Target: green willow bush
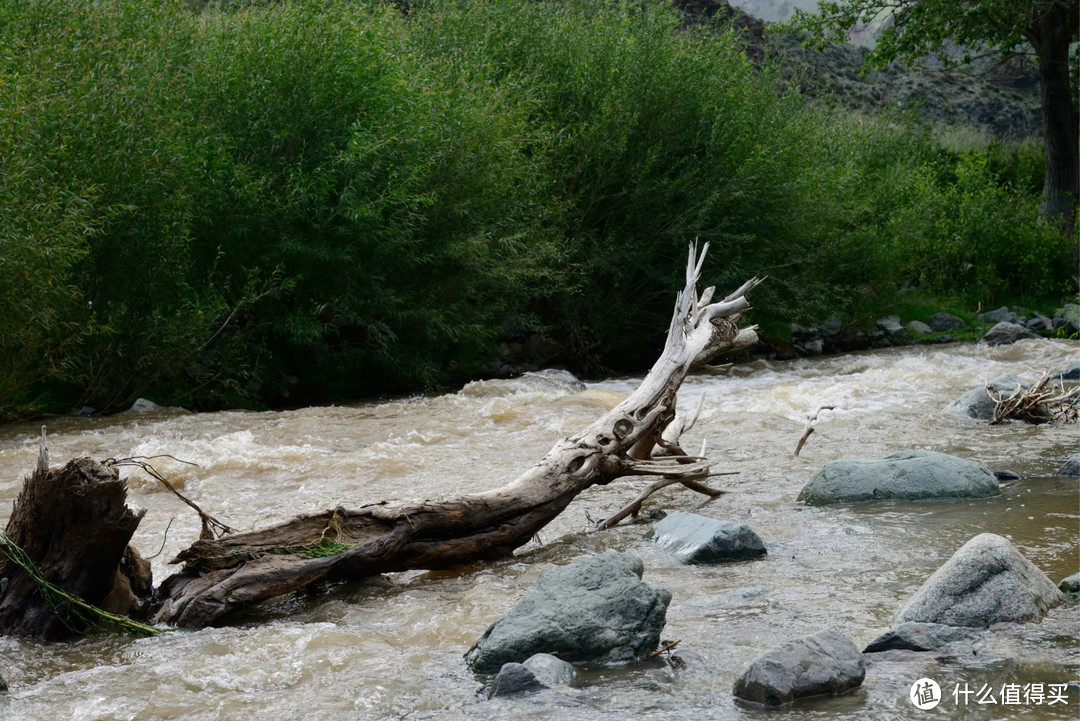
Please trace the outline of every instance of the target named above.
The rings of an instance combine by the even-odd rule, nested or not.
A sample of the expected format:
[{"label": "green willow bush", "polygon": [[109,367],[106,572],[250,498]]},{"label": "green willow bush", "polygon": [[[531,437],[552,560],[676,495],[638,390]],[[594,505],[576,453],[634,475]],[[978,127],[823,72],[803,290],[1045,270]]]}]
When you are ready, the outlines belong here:
[{"label": "green willow bush", "polygon": [[319,0],[212,4],[197,11],[173,0],[65,0],[0,5],[0,353],[0,413],[23,415],[90,405],[104,412],[123,408],[138,395],[197,408],[306,402],[441,386],[481,374],[502,343],[540,330],[567,345],[565,360],[581,368],[641,368],[660,346],[688,242],[696,238],[713,244],[711,279],[724,289],[758,273],[771,277],[755,294],[755,321],[806,320],[860,306],[884,288],[914,278],[930,290],[990,301],[1018,293],[1054,296],[1068,284],[1068,242],[1034,225],[1037,194],[1000,153],[943,151],[926,134],[897,120],[844,117],[777,91],[771,70],[755,69],[726,29],[689,26],[661,0],[622,3],[599,0],[429,0],[402,8],[378,3]]}]

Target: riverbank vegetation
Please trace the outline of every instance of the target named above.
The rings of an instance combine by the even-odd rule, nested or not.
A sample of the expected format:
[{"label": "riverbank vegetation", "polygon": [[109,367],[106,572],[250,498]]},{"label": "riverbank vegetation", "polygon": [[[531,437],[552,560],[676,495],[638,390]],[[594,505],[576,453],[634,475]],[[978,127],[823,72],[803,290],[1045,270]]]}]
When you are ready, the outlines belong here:
[{"label": "riverbank vegetation", "polygon": [[813,320],[838,311],[850,317],[906,284],[971,307],[1005,301],[1058,302],[1072,294],[1071,239],[1037,222],[1042,156],[1028,144],[949,148],[904,118],[855,116],[813,104],[746,59],[733,32],[707,24],[690,28],[663,0],[624,4],[586,1],[454,0],[397,5],[357,2],[236,3],[198,10],[166,0],[0,4],[0,403],[0,413],[14,417],[92,406],[103,413],[123,409],[140,395],[192,408],[293,404],[440,387],[482,374],[514,343],[540,334],[559,343],[560,360],[580,370],[642,368],[661,347],[688,240],[709,241],[720,264],[717,287],[734,287],[755,273],[770,277],[755,293],[755,322]]}]

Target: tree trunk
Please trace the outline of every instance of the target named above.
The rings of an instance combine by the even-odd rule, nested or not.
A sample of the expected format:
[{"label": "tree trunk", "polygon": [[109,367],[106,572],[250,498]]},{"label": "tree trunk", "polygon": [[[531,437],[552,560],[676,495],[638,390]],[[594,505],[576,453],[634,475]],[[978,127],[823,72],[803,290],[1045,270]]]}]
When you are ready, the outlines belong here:
[{"label": "tree trunk", "polygon": [[1069,72],[1069,47],[1078,30],[1077,4],[1052,3],[1032,24],[1024,34],[1035,50],[1039,62],[1040,88],[1045,156],[1045,172],[1042,204],[1040,210],[1041,217],[1069,232],[1075,229],[1077,205],[1080,201],[1080,152],[1078,148],[1080,125],[1076,100],[1073,95]]},{"label": "tree trunk", "polygon": [[[678,295],[664,350],[636,392],[576,436],[560,440],[540,462],[504,488],[454,499],[405,504],[378,503],[351,510],[340,508],[298,517],[268,529],[199,540],[172,560],[185,566],[163,582],[156,595],[164,600],[156,619],[190,629],[211,625],[233,610],[303,589],[309,584],[360,578],[381,572],[439,568],[510,555],[559,514],[584,489],[628,475],[663,475],[710,495],[717,493],[699,483],[711,466],[706,459],[686,456],[678,447],[678,435],[692,424],[676,419],[676,394],[688,371],[722,352],[751,345],[757,340],[753,327],[739,330],[735,321],[750,307],[744,295],[760,281],[751,280],[723,300],[712,304],[713,287],[698,295],[696,287],[707,244],[699,257],[691,246],[684,288]],[[103,579],[114,578],[119,556],[139,519],[128,512],[130,528],[104,558],[95,572]],[[64,517],[69,524],[81,514],[102,524],[102,517],[123,507],[123,496],[111,496],[109,508],[76,508]],[[19,506],[12,518],[33,532],[20,538],[49,537],[64,530],[29,522]],[[110,585],[100,578],[97,587],[85,591],[87,598],[101,598]],[[42,562],[70,566],[62,555]],[[67,549],[77,536],[65,532],[63,545]],[[69,548],[83,560],[87,549]]]},{"label": "tree trunk", "polygon": [[44,589],[34,577],[37,573],[56,588],[123,616],[129,614],[150,596],[149,566],[127,545],[145,511],[135,514],[125,506],[126,483],[119,479],[117,471],[88,458],[74,459],[62,468],[49,470],[44,445],[38,469],[26,479],[5,530],[6,537],[0,560],[0,577],[6,581],[0,595],[0,633],[57,639],[85,631],[94,621],[60,599],[58,594]]}]

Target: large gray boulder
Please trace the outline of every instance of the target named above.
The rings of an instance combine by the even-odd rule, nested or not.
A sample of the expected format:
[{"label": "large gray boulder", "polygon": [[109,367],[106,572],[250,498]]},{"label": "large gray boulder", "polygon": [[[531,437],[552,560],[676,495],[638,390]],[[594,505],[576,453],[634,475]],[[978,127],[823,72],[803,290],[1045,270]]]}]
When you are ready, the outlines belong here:
[{"label": "large gray boulder", "polygon": [[1032,332],[1022,325],[1005,321],[1001,321],[992,327],[984,336],[981,341],[990,345],[1006,345],[1014,343],[1020,340],[1039,338],[1036,334]]},{"label": "large gray boulder", "polygon": [[780,706],[803,698],[828,694],[839,695],[859,686],[865,677],[865,666],[861,653],[850,640],[836,631],[830,629],[785,644],[766,652],[755,659],[734,685],[733,694],[743,701],[769,706]]},{"label": "large gray boulder", "polygon": [[744,524],[728,521],[721,521],[696,514],[684,512],[676,512],[670,514],[653,526],[646,536],[685,564],[710,564],[751,559],[766,555],[766,547],[754,531]]},{"label": "large gray boulder", "polygon": [[991,381],[984,386],[967,391],[943,409],[945,413],[959,417],[981,420],[991,420],[994,414],[995,404],[987,392],[987,389],[999,397],[1006,397],[1013,393],[1019,387],[1027,388],[1015,374],[1004,374]]},{"label": "large gray boulder", "polygon": [[1018,552],[1007,539],[994,534],[984,533],[973,538],[962,547],[924,583],[897,615],[898,623],[910,621],[982,628],[1001,622],[1039,622],[1049,610],[1064,601],[1063,594],[1046,575]]},{"label": "large gray boulder", "polygon": [[642,581],[643,565],[637,557],[610,550],[585,560],[545,571],[517,605],[489,627],[466,655],[466,662],[474,672],[495,674],[505,663],[522,662],[537,653],[551,653],[568,662],[588,662],[604,664],[618,664],[641,660],[657,648],[672,595],[665,589],[651,586]]},{"label": "large gray boulder", "polygon": [[993,497],[1001,494],[996,476],[989,469],[975,462],[932,451],[911,450],[895,453],[880,459],[843,459],[829,462],[815,473],[796,499],[810,505],[821,505],[886,500],[948,500]]}]

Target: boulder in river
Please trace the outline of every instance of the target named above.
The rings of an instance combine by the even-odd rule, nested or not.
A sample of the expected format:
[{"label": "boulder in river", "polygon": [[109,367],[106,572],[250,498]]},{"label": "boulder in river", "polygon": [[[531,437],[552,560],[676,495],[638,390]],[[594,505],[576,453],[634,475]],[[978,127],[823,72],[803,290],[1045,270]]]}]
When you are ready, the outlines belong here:
[{"label": "boulder in river", "polygon": [[991,497],[1000,495],[999,483],[993,472],[976,462],[937,452],[912,450],[892,454],[879,459],[842,459],[829,462],[815,473],[800,493],[797,500],[812,505],[888,500],[948,500]]},{"label": "boulder in river", "polygon": [[864,653],[877,653],[891,650],[936,651],[951,643],[975,641],[978,631],[973,628],[953,626],[938,623],[904,622],[891,629],[874,640],[864,649]]},{"label": "boulder in river", "polygon": [[756,533],[745,524],[728,521],[721,521],[696,514],[684,512],[675,512],[656,523],[646,536],[685,564],[710,564],[751,559],[766,555],[766,547]]},{"label": "boulder in river", "polygon": [[865,667],[862,655],[852,641],[836,631],[829,629],[779,646],[757,657],[734,685],[733,693],[739,700],[767,706],[780,706],[806,697],[842,694],[860,685],[865,677]]},{"label": "boulder in river", "polygon": [[975,388],[964,393],[945,408],[944,412],[958,417],[989,421],[993,419],[996,404],[990,397],[987,391],[993,392],[995,396],[1006,397],[1015,392],[1018,387],[1026,388],[1015,374],[1004,374],[987,383],[984,387]]},{"label": "boulder in river", "polygon": [[984,336],[981,341],[990,345],[1008,345],[1021,340],[1038,338],[1039,337],[1022,325],[1005,321],[1001,321],[992,327]]},{"label": "boulder in river", "polygon": [[466,662],[474,672],[495,674],[505,663],[520,662],[537,653],[551,653],[566,661],[617,664],[642,660],[658,646],[671,596],[666,589],[651,586],[642,581],[643,563],[634,556],[610,550],[579,562],[546,570],[517,605],[487,629],[466,655]]},{"label": "boulder in river", "polygon": [[983,533],[971,539],[928,579],[898,613],[897,622],[910,621],[982,628],[1003,622],[1039,622],[1050,609],[1064,601],[1064,596],[1048,577],[1017,551],[1008,540],[995,534]]},{"label": "boulder in river", "polygon": [[1064,463],[1054,475],[1069,477],[1080,476],[1080,454],[1070,454],[1066,458]]}]

